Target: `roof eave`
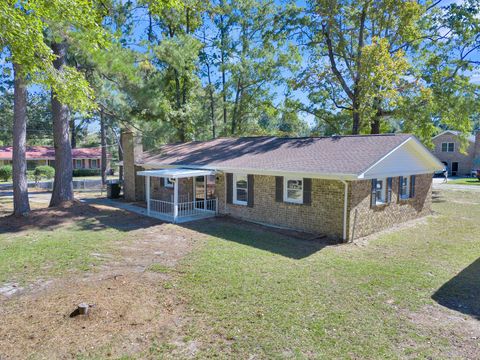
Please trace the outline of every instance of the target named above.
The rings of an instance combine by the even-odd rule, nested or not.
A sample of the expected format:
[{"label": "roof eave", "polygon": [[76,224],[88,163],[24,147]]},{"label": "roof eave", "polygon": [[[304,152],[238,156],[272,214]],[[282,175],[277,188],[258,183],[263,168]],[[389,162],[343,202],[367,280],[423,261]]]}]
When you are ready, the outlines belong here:
[{"label": "roof eave", "polygon": [[135,165],[141,166],[147,168],[156,168],[160,167],[167,168],[184,168],[208,170],[213,170],[219,172],[228,172],[245,173],[258,175],[275,176],[296,176],[308,178],[328,179],[335,180],[359,180],[359,174],[347,173],[323,173],[315,172],[293,171],[272,170],[268,170],[222,166],[210,165],[201,165],[181,164],[177,165],[152,162],[146,162],[144,163],[136,163]]}]

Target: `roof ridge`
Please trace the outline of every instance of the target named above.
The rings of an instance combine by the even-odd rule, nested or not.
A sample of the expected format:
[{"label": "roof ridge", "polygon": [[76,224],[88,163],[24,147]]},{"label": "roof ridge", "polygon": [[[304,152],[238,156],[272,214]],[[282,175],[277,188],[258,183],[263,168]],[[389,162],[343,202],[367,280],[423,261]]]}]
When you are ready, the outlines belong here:
[{"label": "roof ridge", "polygon": [[360,134],[354,135],[350,134],[342,135],[318,136],[286,136],[262,135],[255,136],[255,135],[250,136],[230,137],[219,137],[215,139],[212,139],[204,141],[191,141],[194,142],[205,142],[220,139],[248,139],[267,138],[278,139],[282,140],[283,139],[288,140],[293,139],[291,140],[298,139],[323,139],[349,137],[355,138],[364,137],[375,137],[398,136],[413,136],[409,133],[384,133],[382,134]]}]

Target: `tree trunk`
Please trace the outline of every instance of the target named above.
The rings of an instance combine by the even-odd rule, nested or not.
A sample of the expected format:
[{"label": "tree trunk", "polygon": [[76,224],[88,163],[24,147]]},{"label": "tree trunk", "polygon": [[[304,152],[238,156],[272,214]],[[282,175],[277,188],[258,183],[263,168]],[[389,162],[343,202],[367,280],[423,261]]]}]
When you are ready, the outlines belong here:
[{"label": "tree trunk", "polygon": [[236,93],[233,111],[232,115],[231,134],[234,135],[236,131],[237,125],[237,118],[239,102],[241,94],[242,89],[241,88],[241,83],[240,79],[238,79],[236,89]]},{"label": "tree trunk", "polygon": [[354,108],[353,113],[353,118],[352,131],[352,135],[358,135],[360,130],[360,114],[358,110]]},{"label": "tree trunk", "polygon": [[[224,135],[227,135],[227,94],[225,62],[226,60],[225,48],[226,44],[225,45],[226,31],[225,27],[224,18],[222,14],[220,17],[220,23],[221,27],[220,32],[221,50],[220,55],[221,53],[221,62],[222,84],[222,91],[223,111],[223,115]],[[223,7],[223,0],[220,5]]]},{"label": "tree trunk", "polygon": [[[50,207],[57,206],[74,199],[72,180],[72,155],[71,146],[69,138],[69,110],[67,106],[60,103],[55,94],[52,90],[51,100],[52,109],[55,155],[55,162],[56,170],[52,195],[50,203]],[[57,58],[53,61],[54,68],[61,72],[65,64],[66,51],[67,49],[66,42],[60,43],[52,43],[52,49]]]},{"label": "tree trunk", "polygon": [[71,147],[72,149],[76,148],[76,130],[75,121],[73,118],[70,122],[71,130]]},{"label": "tree trunk", "polygon": [[106,184],[107,176],[106,172],[107,158],[107,151],[106,136],[105,121],[103,111],[102,109],[100,112],[100,126],[101,148],[101,170],[102,184],[104,185]]},{"label": "tree trunk", "polygon": [[216,130],[215,111],[214,94],[214,90],[212,82],[211,77],[210,65],[207,58],[206,64],[207,68],[208,79],[210,100],[210,112],[212,127],[212,137],[216,139]]},{"label": "tree trunk", "polygon": [[358,85],[355,85],[354,88],[353,92],[352,107],[353,110],[352,115],[352,135],[358,135],[360,132],[360,124],[361,120],[360,111],[360,103],[358,99],[359,97],[359,90]]},{"label": "tree trunk", "polygon": [[26,85],[19,65],[14,64],[14,113],[13,136],[13,180],[14,214],[18,216],[27,214],[30,210],[28,194],[28,185],[26,171],[27,171],[26,154],[26,138],[27,112],[27,94]]},{"label": "tree trunk", "polygon": [[380,118],[379,116],[375,116],[375,117],[371,122],[371,134],[380,134]]}]

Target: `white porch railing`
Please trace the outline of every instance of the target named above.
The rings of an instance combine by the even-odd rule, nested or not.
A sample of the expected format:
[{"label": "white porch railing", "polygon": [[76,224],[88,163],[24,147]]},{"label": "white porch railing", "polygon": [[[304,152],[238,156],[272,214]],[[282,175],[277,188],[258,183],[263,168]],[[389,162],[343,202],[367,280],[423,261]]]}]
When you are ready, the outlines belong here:
[{"label": "white porch railing", "polygon": [[150,199],[150,206],[149,206],[151,215],[155,215],[166,220],[175,222],[178,220],[184,220],[196,218],[200,218],[215,215],[218,208],[218,201],[215,197],[214,199],[200,200],[183,202],[179,202],[178,207],[177,216],[175,216],[175,206],[174,202],[152,199]]},{"label": "white porch railing", "polygon": [[166,201],[153,199],[150,199],[150,211],[173,216],[174,212],[174,206],[173,202]]}]

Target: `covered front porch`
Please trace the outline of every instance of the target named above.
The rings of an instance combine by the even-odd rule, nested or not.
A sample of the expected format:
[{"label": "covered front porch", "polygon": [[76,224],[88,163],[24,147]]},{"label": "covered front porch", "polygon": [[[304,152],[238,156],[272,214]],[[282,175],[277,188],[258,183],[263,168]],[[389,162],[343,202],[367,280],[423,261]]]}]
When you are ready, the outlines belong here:
[{"label": "covered front porch", "polygon": [[[151,170],[138,171],[136,175],[145,176],[145,195],[147,206],[147,215],[166,221],[175,223],[179,223],[216,216],[218,207],[218,201],[215,195],[215,172],[211,170],[197,170],[191,169],[171,168],[173,169]],[[153,180],[158,182],[158,188],[152,185]],[[182,181],[187,179],[192,181]]]}]

